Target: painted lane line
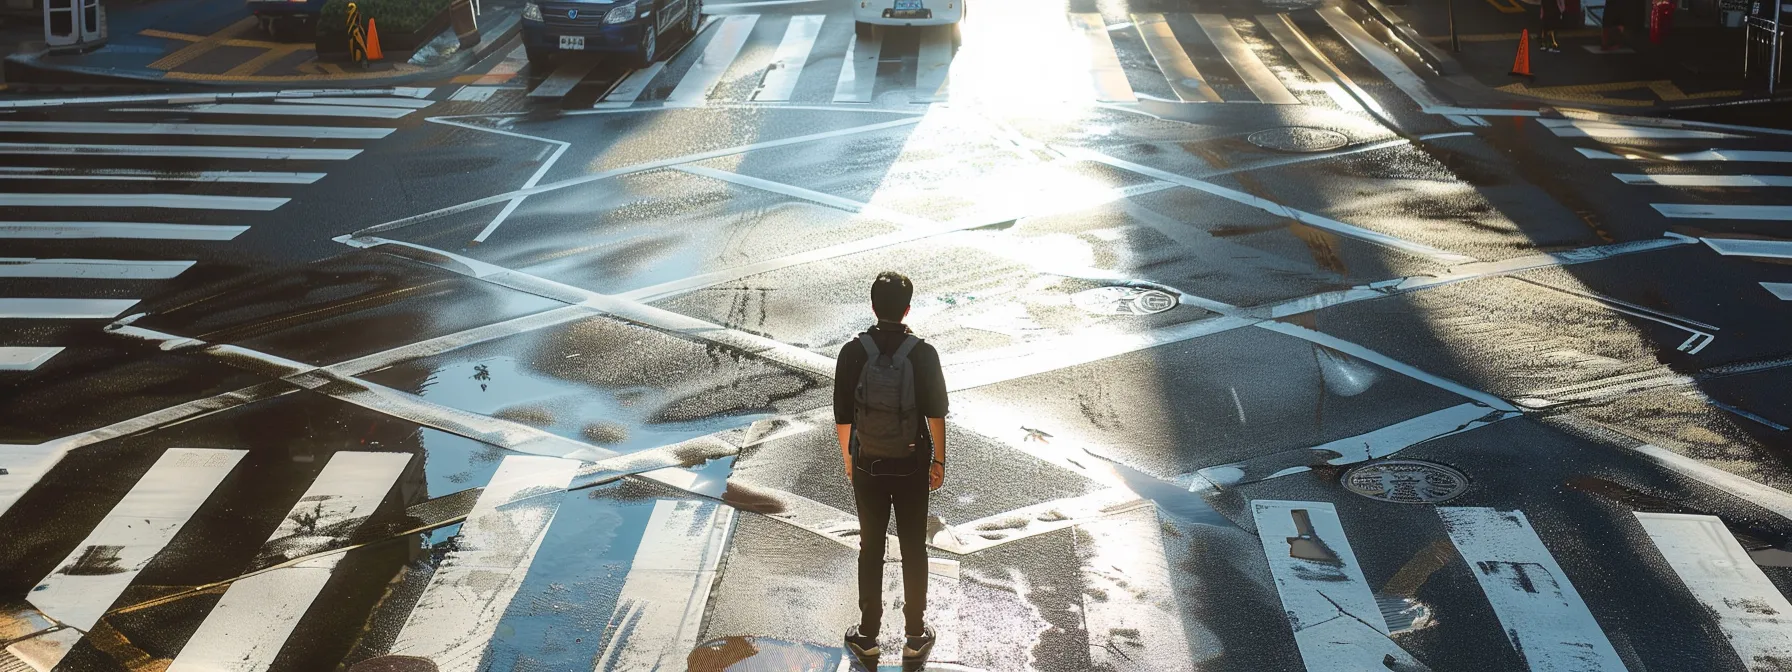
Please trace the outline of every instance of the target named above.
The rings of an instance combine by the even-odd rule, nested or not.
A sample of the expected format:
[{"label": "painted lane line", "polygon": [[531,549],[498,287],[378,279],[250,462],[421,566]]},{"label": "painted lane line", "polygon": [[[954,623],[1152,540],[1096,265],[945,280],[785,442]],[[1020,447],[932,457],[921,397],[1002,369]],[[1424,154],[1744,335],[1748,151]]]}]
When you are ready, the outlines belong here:
[{"label": "painted lane line", "polygon": [[1409,241],[1296,209],[1244,192],[1123,160],[1104,154],[1078,148],[1053,147],[1069,157],[1102,163],[1170,183],[1191,188],[1256,208],[1272,214],[1295,220],[1311,226],[1429,259],[1447,265],[1451,265],[1477,261],[1473,257],[1445,251],[1424,244]]},{"label": "painted lane line", "polygon": [[1640,153],[1635,150],[1628,150],[1622,154],[1605,151],[1577,147],[1576,150],[1586,158],[1597,160],[1618,160],[1684,162],[1723,162],[1792,163],[1792,152],[1776,151],[1715,149],[1698,152],[1667,154]]},{"label": "painted lane line", "polygon": [[735,509],[712,501],[671,500],[663,499],[656,501],[610,619],[604,649],[596,662],[597,670],[661,670],[682,667],[696,646],[710,593],[735,517]]},{"label": "painted lane line", "polygon": [[136,299],[85,299],[63,298],[0,298],[0,318],[47,319],[107,319],[114,318],[137,303]]},{"label": "painted lane line", "polygon": [[594,109],[618,109],[632,107],[650,83],[665,67],[665,61],[657,61],[644,69],[633,70],[614,87],[598,102],[593,105]]},{"label": "painted lane line", "polygon": [[405,97],[399,98],[355,97],[318,97],[286,100],[283,104],[339,105],[423,109],[432,106],[436,102],[431,100]]},{"label": "painted lane line", "polygon": [[[664,468],[637,474],[640,478],[663,484],[707,499],[718,500],[734,508],[764,515],[769,519],[783,523],[839,544],[845,548],[855,550],[859,548],[860,525],[853,514],[789,492],[749,482],[737,476],[729,480],[725,491],[719,498],[712,492],[701,492],[696,486],[700,476],[689,470],[680,468]],[[898,543],[893,534],[886,539],[889,544]]]},{"label": "painted lane line", "polygon": [[108,105],[126,103],[160,102],[179,105],[222,101],[287,100],[326,96],[346,97],[365,96],[405,96],[426,99],[434,89],[427,87],[391,87],[389,88],[292,90],[205,94],[182,93],[83,97],[69,98],[31,98],[0,101],[0,109],[64,106]]},{"label": "painted lane line", "polygon": [[457,548],[451,551],[431,579],[391,647],[391,653],[425,658],[435,663],[440,672],[473,672],[481,668],[488,641],[495,635],[500,620],[523,581],[559,507],[564,491],[580,463],[575,460],[527,456],[506,456],[462,525]]},{"label": "painted lane line", "polygon": [[856,34],[850,38],[843,59],[832,100],[834,104],[849,103],[870,103],[873,95],[878,60],[881,52],[881,32],[873,31],[869,36],[862,38]]},{"label": "painted lane line", "polygon": [[1217,14],[1196,14],[1195,19],[1212,44],[1221,54],[1257,98],[1262,102],[1272,104],[1299,104],[1300,100],[1295,97],[1244,42],[1226,16]]},{"label": "painted lane line", "polygon": [[143,239],[166,240],[223,241],[232,240],[250,228],[245,226],[200,225],[120,222],[10,222],[0,221],[0,239]]},{"label": "painted lane line", "polygon": [[362,150],[354,149],[280,148],[270,147],[119,145],[28,143],[0,143],[0,154],[115,156],[232,159],[286,160],[348,160],[358,155]]},{"label": "painted lane line", "polygon": [[811,53],[825,19],[825,15],[798,15],[791,18],[785,33],[758,88],[750,98],[755,101],[766,102],[784,102],[789,100]]},{"label": "painted lane line", "polygon": [[1269,32],[1271,36],[1301,67],[1312,81],[1345,112],[1365,112],[1365,104],[1373,107],[1376,114],[1385,116],[1385,111],[1380,108],[1379,103],[1332,63],[1293,22],[1287,14],[1257,15],[1257,21]]},{"label": "painted lane line", "polygon": [[1792,187],[1792,176],[1748,175],[1673,175],[1651,174],[1613,174],[1614,177],[1627,184],[1678,187],[1717,187],[1721,188],[1736,187],[1740,188],[1763,187]]},{"label": "painted lane line", "polygon": [[1469,431],[1503,420],[1520,416],[1515,412],[1500,411],[1472,402],[1449,407],[1358,435],[1332,441],[1312,447],[1274,453],[1239,462],[1200,469],[1198,473],[1216,486],[1232,487],[1309,471],[1314,467],[1328,465],[1336,466],[1349,465],[1390,456],[1404,449],[1437,439]]},{"label": "painted lane line", "polygon": [[174,537],[248,451],[207,449],[174,448],[167,450],[62,563],[27,595],[28,601],[53,619],[88,632],[141,571]]},{"label": "painted lane line", "polygon": [[[493,133],[501,135],[547,143],[555,146],[553,152],[523,184],[523,189],[534,188],[570,147],[569,142],[534,136],[498,129],[492,129],[450,120],[431,118],[428,122]],[[527,194],[523,194],[512,197],[502,210],[474,237],[473,242],[482,243],[494,233],[521,204]]]},{"label": "painted lane line", "polygon": [[1634,125],[1574,119],[1553,119],[1541,118],[1536,120],[1558,137],[1580,137],[1600,139],[1716,139],[1739,138],[1744,136],[1718,132]]},{"label": "painted lane line", "polygon": [[1333,504],[1324,502],[1259,500],[1251,502],[1255,523],[1282,605],[1308,672],[1355,672],[1388,667],[1382,663],[1387,656],[1409,665],[1421,665],[1388,637],[1388,628],[1346,536]]},{"label": "painted lane line", "polygon": [[247,211],[269,211],[279,208],[291,199],[281,197],[258,197],[181,194],[40,194],[0,193],[0,206],[21,207],[102,207],[191,209]]},{"label": "painted lane line", "polygon": [[1363,346],[1321,332],[1285,322],[1265,321],[1257,323],[1257,327],[1291,336],[1333,349],[1372,363],[1474,401],[1483,406],[1502,412],[1517,413],[1519,409],[1501,398],[1421,370]]},{"label": "painted lane line", "polygon": [[44,259],[0,257],[0,278],[63,278],[86,279],[170,279],[178,276],[197,262],[191,261],[141,261],[86,259]]},{"label": "painted lane line", "polygon": [[[335,554],[257,574],[232,583],[173,661],[166,672],[261,672],[270,669],[289,636],[324,588],[342,555]],[[412,459],[409,453],[336,452],[264,546],[251,570],[348,545],[350,537],[380,504]]]},{"label": "painted lane line", "polygon": [[1100,519],[1106,516],[1140,508],[1152,508],[1152,503],[1126,487],[1112,487],[1094,491],[1088,494],[1044,502],[952,526],[943,533],[937,533],[929,541],[929,546],[960,555],[974,554],[1005,544]]},{"label": "painted lane line", "polygon": [[1330,26],[1360,55],[1387,79],[1428,113],[1450,105],[1430,90],[1423,78],[1408,68],[1398,56],[1368,34],[1359,24],[1344,13],[1340,7],[1332,6],[1316,10],[1322,19]]},{"label": "painted lane line", "polygon": [[29,371],[34,370],[64,350],[63,347],[21,346],[0,346],[0,371]]},{"label": "painted lane line", "polygon": [[1664,467],[1711,487],[1758,506],[1787,520],[1792,522],[1792,495],[1772,487],[1706,464],[1698,460],[1656,446],[1644,444],[1627,449],[1651,460]]},{"label": "painted lane line", "polygon": [[1071,13],[1069,17],[1073,29],[1082,35],[1091,87],[1097,101],[1116,103],[1137,103],[1137,98],[1127,78],[1101,14],[1097,13]]},{"label": "painted lane line", "polygon": [[1792,301],[1792,283],[1759,282],[1760,285],[1780,300]]},{"label": "painted lane line", "polygon": [[326,173],[246,171],[198,171],[186,172],[137,169],[97,168],[64,168],[0,166],[0,180],[90,180],[224,183],[285,184],[311,184],[324,177]]},{"label": "painted lane line", "polygon": [[1792,206],[1760,205],[1669,204],[1651,204],[1663,217],[1682,219],[1726,219],[1760,221],[1792,221]]},{"label": "painted lane line", "polygon": [[1625,667],[1576,589],[1538,537],[1523,512],[1477,507],[1439,507],[1437,511],[1452,541],[1480,585],[1511,644],[1533,672],[1625,672]]},{"label": "painted lane line", "polygon": [[[301,105],[278,104],[217,103],[192,105],[175,110],[205,114],[272,116],[309,116],[382,119],[397,119],[410,115],[414,110],[401,108],[330,105],[305,106]],[[167,113],[171,110],[160,108],[114,108],[115,112],[150,113]]]},{"label": "painted lane line", "polygon": [[582,82],[587,75],[595,69],[598,63],[595,59],[570,59],[560,63],[549,75],[527,93],[528,98],[541,99],[555,99],[564,97]]},{"label": "painted lane line", "polygon": [[920,27],[916,66],[916,88],[922,99],[931,102],[943,102],[947,94],[948,80],[953,57],[953,45],[956,26],[948,25]]},{"label": "painted lane line", "polygon": [[1705,515],[1635,512],[1635,516],[1670,567],[1696,599],[1715,620],[1740,660],[1749,671],[1767,672],[1778,666],[1774,661],[1792,659],[1792,625],[1786,618],[1792,611],[1792,604],[1760,569],[1719,518]]},{"label": "painted lane line", "polygon": [[35,133],[154,135],[305,138],[314,139],[382,139],[397,129],[317,126],[244,125],[180,123],[77,122],[57,121],[0,121],[0,132]]},{"label": "painted lane line", "polygon": [[[1163,672],[1195,672],[1220,653],[1213,648],[1198,650],[1190,644],[1190,631],[1197,633],[1196,641],[1215,642],[1214,635],[1195,619],[1186,619],[1177,603],[1178,583],[1186,579],[1175,567],[1164,541],[1164,525],[1154,507],[1143,507],[1079,525],[1076,543],[1081,560],[1083,623],[1091,651],[1122,652],[1137,668]],[[1147,665],[1130,657],[1142,654]]]},{"label": "painted lane line", "polygon": [[955,390],[970,389],[1083,364],[1091,363],[1138,351],[1181,342],[1254,325],[1258,320],[1243,317],[1221,316],[1138,333],[1116,334],[1082,334],[977,352],[969,357],[955,359],[947,363],[947,379]]},{"label": "painted lane line", "polygon": [[722,19],[719,27],[695,62],[666,99],[666,105],[682,107],[703,105],[709,96],[721,81],[743,47],[760,15],[756,14],[726,16]]},{"label": "painted lane line", "polygon": [[1156,13],[1130,15],[1134,24],[1153,59],[1181,102],[1223,102],[1217,92],[1206,82],[1182,47],[1163,14]]},{"label": "painted lane line", "polygon": [[850,212],[862,214],[896,223],[905,227],[925,229],[935,229],[942,226],[937,222],[889,209],[788,184],[697,165],[685,165],[674,168],[680,171],[805,200]]}]

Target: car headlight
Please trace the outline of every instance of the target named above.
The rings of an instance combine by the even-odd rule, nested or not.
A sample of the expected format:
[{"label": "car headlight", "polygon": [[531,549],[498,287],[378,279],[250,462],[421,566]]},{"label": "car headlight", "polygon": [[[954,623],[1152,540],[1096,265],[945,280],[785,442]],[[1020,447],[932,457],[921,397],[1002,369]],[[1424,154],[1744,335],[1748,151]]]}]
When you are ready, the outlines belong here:
[{"label": "car headlight", "polygon": [[525,2],[523,7],[522,18],[526,20],[537,21],[542,21],[543,17],[539,5],[533,2]]},{"label": "car headlight", "polygon": [[632,2],[610,9],[605,16],[605,23],[614,24],[629,21],[635,18],[637,14],[636,4]]}]

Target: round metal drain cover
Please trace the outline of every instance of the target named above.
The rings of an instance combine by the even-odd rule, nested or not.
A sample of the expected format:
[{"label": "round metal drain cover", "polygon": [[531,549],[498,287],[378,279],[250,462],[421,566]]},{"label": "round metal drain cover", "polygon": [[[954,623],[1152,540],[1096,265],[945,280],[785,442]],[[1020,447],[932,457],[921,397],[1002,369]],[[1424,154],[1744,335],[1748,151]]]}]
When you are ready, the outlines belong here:
[{"label": "round metal drain cover", "polygon": [[1343,478],[1343,484],[1350,492],[1381,501],[1406,504],[1437,504],[1453,499],[1468,490],[1469,478],[1462,472],[1446,465],[1416,460],[1387,460],[1358,466],[1347,471]]},{"label": "round metal drain cover", "polygon": [[1330,151],[1349,145],[1349,138],[1343,134],[1331,130],[1305,127],[1281,127],[1254,132],[1246,140],[1257,146],[1275,151],[1304,153]]}]

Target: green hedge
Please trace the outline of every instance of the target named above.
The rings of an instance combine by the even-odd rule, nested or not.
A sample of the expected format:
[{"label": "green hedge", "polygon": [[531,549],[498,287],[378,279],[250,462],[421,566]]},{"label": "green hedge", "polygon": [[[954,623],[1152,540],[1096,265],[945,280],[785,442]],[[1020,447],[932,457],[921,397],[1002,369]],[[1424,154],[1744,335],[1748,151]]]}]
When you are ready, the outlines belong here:
[{"label": "green hedge", "polygon": [[[369,18],[375,19],[383,41],[385,35],[410,34],[425,28],[433,19],[447,9],[451,0],[355,0],[364,22]],[[346,8],[349,0],[328,0],[321,10],[318,22],[319,42],[339,43],[346,44]]]}]

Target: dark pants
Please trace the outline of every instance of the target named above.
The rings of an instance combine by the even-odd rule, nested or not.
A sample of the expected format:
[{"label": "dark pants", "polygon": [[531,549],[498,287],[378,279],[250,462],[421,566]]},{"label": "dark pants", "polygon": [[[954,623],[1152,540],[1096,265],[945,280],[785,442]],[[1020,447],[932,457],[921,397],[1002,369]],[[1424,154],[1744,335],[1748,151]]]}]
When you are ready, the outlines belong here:
[{"label": "dark pants", "polygon": [[904,611],[907,633],[922,633],[926,597],[928,558],[925,545],[929,494],[926,469],[913,474],[905,476],[873,476],[861,470],[854,470],[853,486],[861,529],[861,546],[858,567],[862,634],[873,636],[880,631],[882,616],[882,583],[887,527],[894,509],[901,558],[904,593]]}]

